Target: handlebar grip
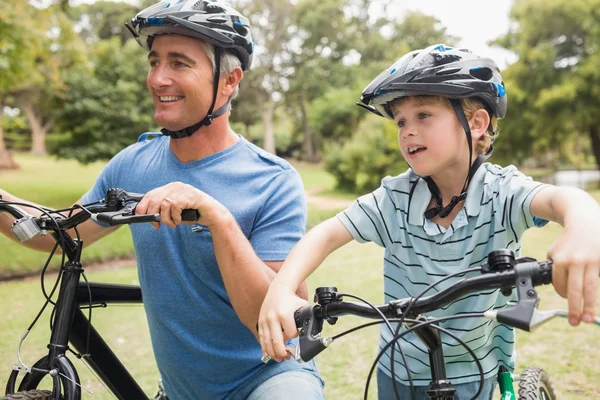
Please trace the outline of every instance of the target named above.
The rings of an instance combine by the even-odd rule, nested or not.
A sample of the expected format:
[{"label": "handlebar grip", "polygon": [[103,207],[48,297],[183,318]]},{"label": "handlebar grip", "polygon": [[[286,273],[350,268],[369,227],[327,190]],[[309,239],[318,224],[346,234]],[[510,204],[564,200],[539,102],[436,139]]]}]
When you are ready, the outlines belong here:
[{"label": "handlebar grip", "polygon": [[199,220],[200,218],[200,213],[195,209],[184,209],[181,214],[182,221],[190,221],[194,222]]},{"label": "handlebar grip", "polygon": [[538,263],[538,270],[532,274],[532,281],[535,287],[536,286],[550,284],[552,281],[552,273],[553,263],[551,259],[546,261]]},{"label": "handlebar grip", "polygon": [[299,309],[294,312],[294,317],[295,323],[297,328],[302,328],[302,325],[303,323],[301,319],[301,309]]}]

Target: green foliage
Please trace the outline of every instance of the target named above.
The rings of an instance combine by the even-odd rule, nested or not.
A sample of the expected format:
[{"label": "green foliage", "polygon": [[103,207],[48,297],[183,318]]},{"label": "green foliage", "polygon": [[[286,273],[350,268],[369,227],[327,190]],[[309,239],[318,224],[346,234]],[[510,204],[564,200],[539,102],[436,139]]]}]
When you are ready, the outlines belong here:
[{"label": "green foliage", "polygon": [[83,163],[88,163],[96,160],[109,159],[126,146],[134,142],[140,134],[154,128],[152,99],[147,92],[145,80],[147,65],[144,52],[135,41],[129,41],[121,48],[118,38],[109,39],[95,43],[92,58],[94,65],[92,76],[85,70],[68,75],[66,82],[69,89],[64,100],[64,105],[56,120],[58,129],[66,135],[60,140],[52,151],[63,158],[74,158]]},{"label": "green foliage", "polygon": [[515,52],[520,58],[503,72],[509,98],[508,113],[503,128],[511,134],[510,140],[498,147],[503,156],[514,154],[520,159],[525,154],[538,155],[543,152],[557,153],[558,158],[569,158],[565,144],[573,141],[579,135],[588,135],[597,162],[600,166],[600,115],[597,111],[597,100],[600,95],[600,53],[597,48],[600,41],[600,29],[597,22],[600,18],[600,0],[522,0],[515,3],[511,11],[511,17],[515,23],[511,32],[495,42]]},{"label": "green foliage", "polygon": [[46,35],[47,23],[50,15],[47,11],[38,9],[25,1],[17,0],[0,1],[0,98],[9,93],[26,85],[28,81],[39,79],[39,70],[48,66],[42,64],[46,58],[44,53],[47,53],[48,39]]},{"label": "green foliage", "polygon": [[2,127],[4,130],[4,139],[5,139],[7,148],[15,150],[28,150],[31,146],[31,141],[30,128],[27,121],[22,114],[14,116],[5,116],[2,120]]},{"label": "green foliage", "polygon": [[322,96],[317,98],[310,104],[309,121],[311,129],[316,132],[321,140],[332,140],[338,142],[349,139],[356,130],[360,120],[366,116],[364,110],[355,105],[360,98],[360,93],[367,83],[363,81],[350,87],[333,88],[329,90]]},{"label": "green foliage", "polygon": [[369,115],[360,124],[352,139],[341,146],[332,144],[326,147],[325,165],[327,170],[336,177],[338,188],[358,193],[364,193],[373,190],[379,186],[382,178],[388,175],[396,175],[407,169],[407,164],[403,159],[397,144],[397,128],[393,122],[374,115]]}]

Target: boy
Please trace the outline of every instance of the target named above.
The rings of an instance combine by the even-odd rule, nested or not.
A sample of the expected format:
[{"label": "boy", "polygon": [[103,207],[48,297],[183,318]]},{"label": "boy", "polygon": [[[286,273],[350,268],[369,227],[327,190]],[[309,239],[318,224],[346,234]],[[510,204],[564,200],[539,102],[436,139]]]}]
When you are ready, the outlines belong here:
[{"label": "boy", "polygon": [[[264,353],[276,359],[288,358],[283,341],[297,334],[292,312],[307,304],[294,294],[297,287],[331,252],[353,239],[362,242],[372,241],[385,248],[384,265],[384,283],[385,301],[416,295],[441,277],[483,263],[490,251],[505,248],[520,253],[522,233],[529,227],[545,225],[549,219],[564,226],[563,234],[547,254],[554,260],[554,279],[557,290],[564,295],[569,284],[570,320],[575,326],[579,321],[584,280],[586,285],[583,321],[592,322],[600,258],[597,248],[600,243],[600,207],[586,192],[576,189],[559,188],[532,181],[512,166],[505,168],[483,162],[491,153],[498,120],[506,114],[507,98],[498,67],[492,60],[474,55],[468,50],[436,45],[408,53],[376,78],[362,93],[361,105],[378,115],[394,119],[398,126],[398,145],[411,168],[400,176],[383,178],[381,188],[356,200],[348,209],[313,229],[294,248],[271,285],[262,307],[259,322],[259,335]],[[474,350],[482,365],[485,377],[482,398],[492,398],[498,366],[514,367],[514,330],[508,326],[480,319],[462,319],[444,323],[444,327],[456,334]],[[456,387],[456,399],[471,399],[478,391],[479,375],[470,355],[451,338],[443,338],[448,377]],[[405,355],[418,398],[426,398],[425,391],[430,379],[427,351],[413,334],[398,342]],[[439,316],[504,308],[510,299],[495,290],[467,296],[430,315]],[[378,364],[378,392],[381,399],[395,398],[392,379],[391,354],[389,350]],[[399,353],[394,355],[394,370],[402,398],[411,398],[407,370]],[[393,337],[387,327],[381,327],[381,346]]]}]

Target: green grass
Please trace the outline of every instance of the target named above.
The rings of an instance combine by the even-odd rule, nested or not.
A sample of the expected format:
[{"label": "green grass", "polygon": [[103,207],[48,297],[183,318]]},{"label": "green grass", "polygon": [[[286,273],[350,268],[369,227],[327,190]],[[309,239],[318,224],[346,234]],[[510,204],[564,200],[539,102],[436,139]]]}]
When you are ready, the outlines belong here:
[{"label": "green grass", "polygon": [[[0,175],[0,187],[21,198],[54,208],[64,208],[74,203],[89,189],[102,169],[104,163],[95,163],[87,166],[83,166],[72,160],[56,160],[49,157],[36,157],[23,153],[17,153],[14,157],[22,169],[15,171],[2,171]],[[48,254],[26,248],[4,236],[0,236],[0,248],[2,248],[2,258],[0,262],[0,279],[9,277],[29,275],[40,270],[46,261]],[[85,264],[98,260],[128,257],[133,253],[133,245],[130,233],[128,228],[121,228],[115,233],[104,238],[87,248],[82,259]],[[59,263],[57,258],[51,265],[56,269]]]},{"label": "green grass", "polygon": [[314,164],[298,161],[292,161],[291,164],[297,169],[301,176],[306,191],[311,194],[317,194],[324,197],[333,197],[345,200],[354,200],[357,196],[356,194],[343,191],[335,188],[335,180],[334,176],[327,172],[324,168],[322,164]]}]

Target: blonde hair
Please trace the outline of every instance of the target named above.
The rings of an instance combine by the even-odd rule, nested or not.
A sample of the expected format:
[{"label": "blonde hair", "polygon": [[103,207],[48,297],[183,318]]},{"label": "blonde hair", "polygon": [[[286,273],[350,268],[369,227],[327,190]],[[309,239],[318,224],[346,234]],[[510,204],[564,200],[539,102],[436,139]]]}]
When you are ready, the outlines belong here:
[{"label": "blonde hair", "polygon": [[[485,133],[474,145],[474,148],[477,154],[486,154],[493,142],[498,135],[498,119],[494,114],[491,118],[490,124]],[[419,105],[430,104],[441,105],[454,112],[454,109],[449,99],[445,97],[439,96],[420,95],[418,96],[410,96]],[[470,120],[476,111],[483,109],[487,111],[482,101],[476,98],[462,98],[460,102],[464,111],[467,120]],[[392,109],[401,104],[409,97],[404,97],[391,102]]]}]

